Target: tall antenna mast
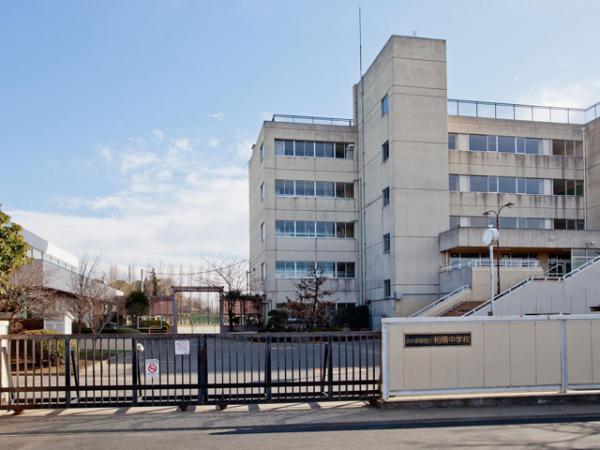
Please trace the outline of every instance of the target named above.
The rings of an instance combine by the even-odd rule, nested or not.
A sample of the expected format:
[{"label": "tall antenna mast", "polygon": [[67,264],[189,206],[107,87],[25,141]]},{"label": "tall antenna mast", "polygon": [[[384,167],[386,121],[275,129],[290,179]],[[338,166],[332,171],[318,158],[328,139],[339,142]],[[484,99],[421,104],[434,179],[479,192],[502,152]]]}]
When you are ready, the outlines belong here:
[{"label": "tall antenna mast", "polygon": [[362,26],[361,13],[361,9],[359,6],[359,55],[359,59],[360,77],[362,78],[363,74],[362,61]]}]

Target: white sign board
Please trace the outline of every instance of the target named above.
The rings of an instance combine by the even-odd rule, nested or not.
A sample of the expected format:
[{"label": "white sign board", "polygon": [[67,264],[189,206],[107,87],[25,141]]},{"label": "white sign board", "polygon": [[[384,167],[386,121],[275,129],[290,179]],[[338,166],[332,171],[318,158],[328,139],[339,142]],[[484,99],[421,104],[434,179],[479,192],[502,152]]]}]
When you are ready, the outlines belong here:
[{"label": "white sign board", "polygon": [[175,340],[175,355],[189,355],[190,353],[190,341],[188,340]]},{"label": "white sign board", "polygon": [[160,374],[159,360],[157,359],[146,359],[145,362],[145,373],[146,377],[153,379],[158,379]]}]

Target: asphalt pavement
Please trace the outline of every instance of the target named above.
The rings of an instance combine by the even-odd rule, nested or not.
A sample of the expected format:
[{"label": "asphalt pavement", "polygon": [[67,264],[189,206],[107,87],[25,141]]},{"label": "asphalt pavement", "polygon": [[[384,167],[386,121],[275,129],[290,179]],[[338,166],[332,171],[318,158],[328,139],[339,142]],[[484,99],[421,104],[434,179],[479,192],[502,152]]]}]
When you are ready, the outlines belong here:
[{"label": "asphalt pavement", "polygon": [[409,409],[377,409],[358,402],[336,403],[319,403],[275,404],[232,406],[223,411],[207,406],[198,407],[182,413],[175,408],[124,408],[106,409],[30,410],[19,416],[0,415],[0,449],[73,449],[78,448],[177,449],[200,448],[204,449],[325,448],[361,449],[366,448],[495,448],[500,447],[523,448],[600,448],[600,405],[590,404],[539,405],[531,406]]}]

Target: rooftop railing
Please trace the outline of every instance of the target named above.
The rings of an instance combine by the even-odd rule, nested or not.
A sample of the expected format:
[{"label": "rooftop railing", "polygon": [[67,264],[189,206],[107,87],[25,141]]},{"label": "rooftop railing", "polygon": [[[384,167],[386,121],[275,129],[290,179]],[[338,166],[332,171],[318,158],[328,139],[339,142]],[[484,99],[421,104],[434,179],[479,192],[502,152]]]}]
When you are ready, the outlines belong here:
[{"label": "rooftop railing", "polygon": [[585,109],[517,104],[455,99],[448,99],[448,115],[484,118],[515,120],[571,124],[583,125],[599,117],[600,117],[600,102],[597,103]]},{"label": "rooftop railing", "polygon": [[326,117],[310,116],[295,115],[279,114],[274,114],[272,118],[272,122],[279,122],[298,123],[303,124],[326,125],[349,126],[353,126],[355,122],[351,119]]},{"label": "rooftop railing", "polygon": [[[489,267],[490,263],[489,259],[482,259],[480,260],[470,260],[452,263],[451,265],[445,266],[440,269],[440,272],[446,272],[463,269],[469,267]],[[533,259],[505,259],[500,261],[500,267],[509,268],[531,268],[540,267],[540,263],[539,260]],[[493,266],[497,267],[497,261],[495,261]]]}]

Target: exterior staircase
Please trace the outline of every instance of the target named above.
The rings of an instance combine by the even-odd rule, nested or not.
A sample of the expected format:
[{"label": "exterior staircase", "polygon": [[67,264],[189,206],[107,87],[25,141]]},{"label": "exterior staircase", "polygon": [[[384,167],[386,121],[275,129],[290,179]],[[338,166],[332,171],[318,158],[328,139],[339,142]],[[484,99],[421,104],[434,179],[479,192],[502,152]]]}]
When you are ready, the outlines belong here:
[{"label": "exterior staircase", "polygon": [[[494,314],[506,316],[513,315],[540,314],[587,314],[595,310],[600,304],[600,255],[561,277],[532,277],[522,281],[494,297]],[[465,312],[464,316],[480,316],[487,315],[491,310],[490,300],[487,300]]]},{"label": "exterior staircase", "polygon": [[466,301],[459,304],[443,313],[442,316],[447,317],[456,317],[463,316],[470,311],[476,308],[485,302],[483,301]]}]

